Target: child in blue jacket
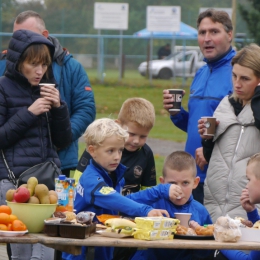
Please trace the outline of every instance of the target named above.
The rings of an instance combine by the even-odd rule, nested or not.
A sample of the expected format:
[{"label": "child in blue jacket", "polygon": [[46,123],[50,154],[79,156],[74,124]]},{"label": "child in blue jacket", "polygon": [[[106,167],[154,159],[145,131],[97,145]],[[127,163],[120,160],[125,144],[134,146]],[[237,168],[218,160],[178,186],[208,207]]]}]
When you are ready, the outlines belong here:
[{"label": "child in blue jacket", "polygon": [[[92,157],[89,165],[80,178],[76,190],[75,201],[74,206],[77,213],[81,211],[91,211],[96,213],[96,215],[107,214],[117,215],[119,211],[129,216],[170,216],[166,210],[157,210],[150,206],[154,202],[161,198],[169,199],[181,195],[180,190],[173,185],[168,184],[164,185],[159,185],[146,190],[131,194],[125,197],[120,194],[124,184],[124,172],[126,167],[120,164],[123,149],[128,136],[127,131],[120,127],[116,122],[111,119],[103,118],[94,121],[87,129],[84,135],[88,151]],[[113,257],[113,248],[109,247],[98,247],[95,251],[95,260],[111,260]],[[70,260],[84,260],[87,253],[87,248],[83,246],[81,255],[77,256],[63,253],[63,259]],[[98,221],[95,217],[94,221]]]},{"label": "child in blue jacket", "polygon": [[[163,170],[163,176],[160,177],[160,182],[163,184],[169,183],[174,184],[181,189],[181,194],[173,199],[168,199],[162,198],[151,205],[156,208],[166,209],[170,216],[170,217],[174,218],[174,213],[180,212],[185,213],[192,213],[190,220],[197,223],[202,226],[206,224],[212,224],[212,221],[206,208],[199,202],[193,199],[192,190],[196,188],[200,179],[196,174],[196,164],[194,158],[189,153],[182,151],[177,151],[169,154],[164,163]],[[147,249],[149,250],[138,251],[132,259],[164,260],[189,260],[202,259],[214,252],[210,250],[199,250],[177,249]]]},{"label": "child in blue jacket", "polygon": [[[246,174],[248,181],[246,188],[242,192],[240,200],[242,206],[247,213],[248,218],[253,224],[260,219],[260,217],[257,210],[255,206],[256,203],[260,203],[260,169],[259,171],[260,165],[260,153],[257,153],[250,158],[248,162],[246,170]],[[252,251],[248,254],[238,250],[221,250],[221,252],[227,259],[232,260],[260,260],[260,251]]]}]

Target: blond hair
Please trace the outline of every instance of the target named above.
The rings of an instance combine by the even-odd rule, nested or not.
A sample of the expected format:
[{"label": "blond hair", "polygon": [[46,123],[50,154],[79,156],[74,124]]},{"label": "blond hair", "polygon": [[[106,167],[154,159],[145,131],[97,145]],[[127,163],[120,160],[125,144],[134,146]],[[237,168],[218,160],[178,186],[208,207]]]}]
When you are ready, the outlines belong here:
[{"label": "blond hair", "polygon": [[166,157],[163,168],[163,177],[166,177],[166,170],[169,169],[178,171],[189,170],[191,169],[193,173],[193,177],[196,177],[197,172],[196,171],[196,164],[194,158],[188,153],[184,151],[175,151]]},{"label": "blond hair", "polygon": [[103,119],[98,119],[89,125],[85,132],[83,136],[87,146],[91,145],[96,146],[102,146],[103,141],[107,138],[111,137],[112,136],[117,136],[118,140],[123,140],[125,143],[128,138],[128,134],[126,130],[125,130],[118,124],[113,120],[108,118],[101,118]]},{"label": "blond hair", "polygon": [[[251,45],[246,46],[239,51],[237,53],[233,58],[231,63],[233,67],[236,63],[237,64],[241,66],[246,67],[252,70],[254,74],[257,78],[260,78],[260,48],[258,45],[254,44],[249,44]],[[237,101],[241,102],[241,100],[239,100],[235,92],[232,92],[234,93],[230,96],[232,97]],[[247,103],[251,101],[251,100],[247,102]]]},{"label": "blond hair", "polygon": [[249,161],[248,159],[247,167],[250,164],[255,163],[258,165],[255,165],[254,170],[253,172],[257,179],[260,179],[260,167],[259,169],[260,163],[260,153],[257,153],[250,157]]},{"label": "blond hair", "polygon": [[123,103],[118,115],[118,119],[122,125],[127,123],[130,122],[136,123],[142,127],[149,129],[150,129],[154,126],[155,120],[155,111],[154,107],[151,102],[143,98],[129,98]]}]

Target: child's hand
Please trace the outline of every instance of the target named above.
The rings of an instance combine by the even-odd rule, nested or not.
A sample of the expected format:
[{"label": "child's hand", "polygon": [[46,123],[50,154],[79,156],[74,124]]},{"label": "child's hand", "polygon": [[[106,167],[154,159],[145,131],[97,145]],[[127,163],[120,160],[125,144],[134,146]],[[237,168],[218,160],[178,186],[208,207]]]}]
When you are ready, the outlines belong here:
[{"label": "child's hand", "polygon": [[250,202],[248,190],[247,189],[243,189],[241,194],[240,201],[240,202],[242,206],[246,212],[251,212],[255,209],[255,205]]},{"label": "child's hand", "polygon": [[177,185],[175,184],[171,184],[169,191],[169,197],[172,202],[176,201],[177,200],[182,198],[183,196],[181,188]]},{"label": "child's hand", "polygon": [[192,220],[190,221],[189,222],[189,227],[195,230],[195,228],[199,227],[200,226],[196,221]]},{"label": "child's hand", "polygon": [[165,210],[159,209],[154,209],[150,211],[147,216],[150,217],[156,217],[160,216],[165,217],[170,217],[169,213]]}]

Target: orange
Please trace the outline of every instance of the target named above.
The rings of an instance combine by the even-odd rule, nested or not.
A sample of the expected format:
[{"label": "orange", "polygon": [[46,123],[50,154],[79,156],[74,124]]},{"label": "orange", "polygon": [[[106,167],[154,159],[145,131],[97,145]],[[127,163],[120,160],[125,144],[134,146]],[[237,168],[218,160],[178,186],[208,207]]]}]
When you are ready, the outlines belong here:
[{"label": "orange", "polygon": [[0,208],[0,213],[5,213],[9,215],[12,214],[12,211],[10,207],[6,205],[1,205]]},{"label": "orange", "polygon": [[27,229],[26,225],[21,221],[19,220],[14,220],[12,223],[12,230],[15,231],[26,231]]},{"label": "orange", "polygon": [[12,223],[9,223],[7,226],[7,230],[9,231],[13,231],[12,228]]},{"label": "orange", "polygon": [[10,222],[14,222],[13,221],[18,219],[19,218],[15,215],[12,214],[8,217],[10,217]]},{"label": "orange", "polygon": [[0,230],[8,231],[6,230],[8,230],[8,227],[4,224],[0,224]]},{"label": "orange", "polygon": [[9,215],[5,213],[0,213],[0,224],[6,224],[10,223],[10,215]]}]

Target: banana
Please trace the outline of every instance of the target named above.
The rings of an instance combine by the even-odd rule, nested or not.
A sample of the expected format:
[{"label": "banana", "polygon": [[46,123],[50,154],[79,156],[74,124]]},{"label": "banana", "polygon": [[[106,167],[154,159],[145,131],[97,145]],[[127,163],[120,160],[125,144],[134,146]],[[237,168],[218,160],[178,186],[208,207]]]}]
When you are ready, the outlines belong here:
[{"label": "banana", "polygon": [[133,222],[129,220],[121,218],[113,218],[109,219],[105,221],[105,225],[108,226],[112,227],[112,229],[117,229],[129,227],[131,228],[135,228],[136,226],[137,225]]}]

